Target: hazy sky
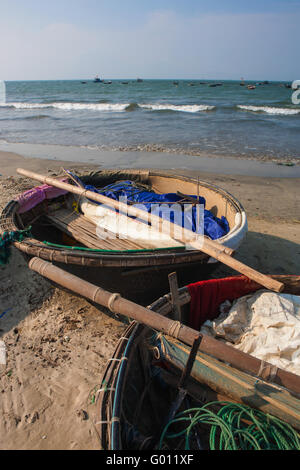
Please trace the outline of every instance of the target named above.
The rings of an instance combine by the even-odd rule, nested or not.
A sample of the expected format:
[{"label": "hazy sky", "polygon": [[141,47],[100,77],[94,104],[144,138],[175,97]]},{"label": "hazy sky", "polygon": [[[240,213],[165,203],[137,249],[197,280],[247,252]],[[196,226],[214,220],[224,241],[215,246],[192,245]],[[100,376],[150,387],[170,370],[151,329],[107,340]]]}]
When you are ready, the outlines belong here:
[{"label": "hazy sky", "polygon": [[118,0],[52,0],[48,2],[41,0],[0,0],[0,79],[9,80],[93,78],[97,74],[104,78],[182,78],[257,79],[290,80],[300,79],[299,59],[300,55],[299,33],[300,29],[300,0]]}]

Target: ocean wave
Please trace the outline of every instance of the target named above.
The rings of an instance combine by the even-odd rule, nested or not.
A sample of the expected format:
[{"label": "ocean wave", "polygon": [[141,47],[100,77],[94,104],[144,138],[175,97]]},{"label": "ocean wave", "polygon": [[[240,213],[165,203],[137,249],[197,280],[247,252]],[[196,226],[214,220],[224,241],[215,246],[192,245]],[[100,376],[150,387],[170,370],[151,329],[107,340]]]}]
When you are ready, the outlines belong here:
[{"label": "ocean wave", "polygon": [[283,108],[266,106],[254,106],[248,105],[250,106],[242,105],[241,105],[236,106],[240,109],[247,111],[264,113],[276,115],[295,115],[300,114],[300,109]]},{"label": "ocean wave", "polygon": [[0,121],[24,121],[22,120],[28,121],[35,120],[50,119],[55,120],[59,118],[54,118],[48,115],[40,114],[39,115],[35,115],[22,117],[10,117],[0,118]]},{"label": "ocean wave", "polygon": [[46,109],[52,108],[65,111],[78,111],[82,110],[99,111],[109,111],[113,112],[132,111],[136,110],[139,108],[148,109],[154,111],[174,111],[194,113],[213,110],[216,106],[204,105],[186,105],[164,104],[143,104],[132,102],[134,103],[109,103],[101,102],[95,103],[63,102],[41,103],[15,102],[0,104],[0,107],[29,110],[32,109]]},{"label": "ocean wave", "polygon": [[134,103],[130,103],[126,108],[126,111],[134,111],[138,109],[139,107],[139,105],[137,103],[133,102]]},{"label": "ocean wave", "polygon": [[[214,110],[217,107],[210,105],[203,104],[183,105],[167,104],[143,103],[107,103],[101,102],[93,103],[71,102],[34,103],[22,102],[10,102],[6,103],[1,103],[0,108],[12,108],[18,110],[52,109],[64,111],[87,111],[110,112],[116,112],[133,111],[140,108],[152,111],[171,111],[193,113],[205,112]],[[263,113],[275,115],[295,115],[300,114],[300,109],[298,108],[277,107],[265,106],[241,105],[237,105],[237,108],[241,110],[257,113]]]},{"label": "ocean wave", "polygon": [[146,109],[149,109],[155,111],[177,111],[184,112],[195,113],[203,111],[210,111],[216,108],[214,107],[216,106],[202,105],[183,105],[161,104],[139,104],[139,107]]},{"label": "ocean wave", "polygon": [[18,118],[18,119],[31,120],[37,120],[50,118],[51,120],[51,116],[50,116],[43,114],[38,114],[40,115],[27,116],[22,118]]},{"label": "ocean wave", "polygon": [[1,103],[0,106],[2,108],[6,108],[25,109],[43,109],[53,107],[49,104],[37,103],[32,103],[18,102],[12,103],[8,102],[6,103]]},{"label": "ocean wave", "polygon": [[130,103],[73,103],[69,102],[39,103],[14,102],[16,103],[8,103],[0,104],[0,108],[1,107],[20,109],[39,109],[52,108],[61,110],[66,111],[88,110],[95,111],[109,111],[118,112],[125,111],[130,105]]},{"label": "ocean wave", "polygon": [[56,104],[55,102],[52,106],[55,108],[62,110],[70,111],[75,110],[80,110],[103,111],[109,111],[118,112],[125,111],[130,104],[131,103],[124,103],[126,104],[120,103],[62,103]]}]

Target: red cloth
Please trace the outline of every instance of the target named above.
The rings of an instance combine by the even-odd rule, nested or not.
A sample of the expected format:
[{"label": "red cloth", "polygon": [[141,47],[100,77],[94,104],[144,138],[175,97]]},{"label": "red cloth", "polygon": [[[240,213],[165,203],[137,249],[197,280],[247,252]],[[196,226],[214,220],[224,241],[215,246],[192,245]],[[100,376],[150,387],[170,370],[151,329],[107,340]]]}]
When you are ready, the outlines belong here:
[{"label": "red cloth", "polygon": [[204,281],[189,285],[188,288],[191,298],[190,306],[189,325],[192,328],[199,331],[201,327],[206,320],[214,320],[219,314],[219,308],[222,303],[227,300],[232,301],[258,290],[263,287],[243,276],[239,276],[237,277],[231,277],[223,279],[215,279]]}]

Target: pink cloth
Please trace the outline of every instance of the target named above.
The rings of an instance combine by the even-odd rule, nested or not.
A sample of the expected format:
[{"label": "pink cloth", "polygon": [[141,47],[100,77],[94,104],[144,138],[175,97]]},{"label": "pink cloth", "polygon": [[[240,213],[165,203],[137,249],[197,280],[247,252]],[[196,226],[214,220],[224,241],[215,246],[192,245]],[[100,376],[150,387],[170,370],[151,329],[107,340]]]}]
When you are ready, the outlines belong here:
[{"label": "pink cloth", "polygon": [[[25,192],[19,196],[17,200],[20,206],[19,211],[20,214],[24,213],[35,207],[37,205],[42,202],[46,199],[52,199],[64,195],[68,193],[68,191],[53,187],[46,184],[41,186],[33,188]],[[67,179],[61,181],[67,181]]]}]

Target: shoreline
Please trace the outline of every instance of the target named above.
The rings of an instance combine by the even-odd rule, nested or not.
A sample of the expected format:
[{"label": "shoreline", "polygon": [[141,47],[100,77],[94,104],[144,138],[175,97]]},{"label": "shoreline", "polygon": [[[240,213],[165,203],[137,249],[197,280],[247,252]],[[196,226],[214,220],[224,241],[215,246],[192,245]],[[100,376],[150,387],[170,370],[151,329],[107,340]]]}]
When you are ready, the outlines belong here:
[{"label": "shoreline", "polygon": [[130,152],[131,160],[126,160],[127,164],[117,155],[116,160],[112,161],[114,152],[104,153],[107,159],[106,165],[93,162],[86,162],[70,158],[74,154],[69,153],[69,159],[55,159],[43,158],[24,156],[9,152],[0,151],[0,179],[10,178],[27,181],[32,186],[36,186],[37,182],[24,179],[17,174],[16,169],[20,167],[39,173],[57,175],[64,167],[77,172],[86,172],[104,169],[129,168],[136,169],[155,170],[172,174],[181,174],[188,177],[197,177],[209,183],[219,186],[237,198],[245,208],[247,216],[272,221],[280,220],[300,223],[299,211],[300,203],[300,173],[296,172],[294,167],[281,167],[259,163],[258,166],[250,167],[250,171],[247,171],[249,161],[243,161],[241,166],[236,165],[235,172],[231,170],[226,159],[222,160],[223,167],[218,160],[208,158],[210,165],[200,159],[196,168],[192,167],[188,168],[184,165],[180,165],[179,159],[177,168],[171,167],[167,168],[156,159],[152,160],[153,166],[144,164],[144,155],[136,155]]},{"label": "shoreline", "polygon": [[[203,155],[189,155],[182,153],[175,153],[144,151],[108,150],[100,150],[92,148],[55,145],[0,143],[0,161],[3,175],[8,176],[8,170],[4,169],[10,166],[14,167],[16,161],[23,159],[26,165],[33,164],[35,160],[45,160],[56,167],[60,164],[84,165],[108,169],[118,168],[171,170],[192,171],[230,175],[252,176],[276,178],[300,178],[300,164],[293,164],[278,162],[258,160],[251,158],[247,158],[227,156],[219,156],[203,152]],[[37,161],[34,166],[38,166]],[[43,168],[43,163],[39,164]]]}]

